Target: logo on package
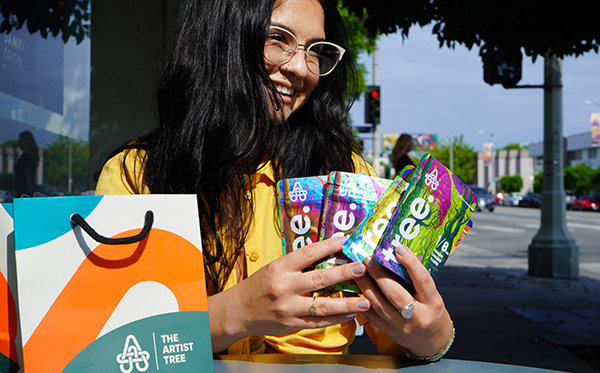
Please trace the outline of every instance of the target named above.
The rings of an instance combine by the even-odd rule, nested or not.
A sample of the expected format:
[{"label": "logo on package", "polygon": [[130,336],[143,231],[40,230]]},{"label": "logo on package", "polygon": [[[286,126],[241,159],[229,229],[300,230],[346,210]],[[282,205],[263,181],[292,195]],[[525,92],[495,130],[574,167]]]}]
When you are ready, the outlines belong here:
[{"label": "logo on package", "polygon": [[347,196],[351,198],[360,197],[360,193],[357,189],[357,185],[356,185],[352,183],[350,178],[348,178],[344,184],[340,187],[340,195],[345,197],[346,196]]},{"label": "logo on package", "polygon": [[439,183],[437,180],[438,176],[438,172],[436,167],[435,169],[426,175],[425,183],[427,186],[431,186],[431,190],[435,190],[439,187]]},{"label": "logo on package", "polygon": [[121,372],[126,373],[131,373],[134,368],[139,372],[144,372],[148,369],[150,353],[142,349],[134,335],[128,335],[125,341],[122,353],[120,353],[116,356],[116,360],[120,365]]},{"label": "logo on package", "polygon": [[305,201],[308,193],[307,190],[303,189],[300,184],[299,182],[295,182],[293,189],[289,193],[289,195],[291,202],[297,202],[299,198],[300,201]]}]

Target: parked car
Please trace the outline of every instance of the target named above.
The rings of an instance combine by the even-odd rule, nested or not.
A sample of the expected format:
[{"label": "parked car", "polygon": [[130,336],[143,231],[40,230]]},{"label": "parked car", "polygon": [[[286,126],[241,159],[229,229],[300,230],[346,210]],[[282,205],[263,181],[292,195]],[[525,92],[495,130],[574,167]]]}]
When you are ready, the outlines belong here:
[{"label": "parked car", "polygon": [[493,212],[495,207],[495,202],[494,197],[487,192],[484,188],[477,186],[468,186],[476,195],[478,200],[477,203],[476,211],[481,211],[486,209],[490,212]]},{"label": "parked car", "polygon": [[520,200],[525,196],[521,193],[515,192],[511,193],[509,193],[502,202],[502,205],[507,206],[518,206]]},{"label": "parked car", "polygon": [[596,199],[590,196],[580,196],[580,197],[573,201],[571,207],[574,210],[578,210],[599,211],[600,209],[600,202]]},{"label": "parked car", "polygon": [[0,203],[11,203],[13,199],[13,195],[10,193],[4,190],[0,190]]},{"label": "parked car", "polygon": [[577,198],[576,193],[570,190],[565,190],[565,195],[566,209],[568,210],[572,209],[572,204]]},{"label": "parked car", "polygon": [[541,195],[537,193],[527,193],[518,203],[519,208],[520,207],[533,207],[537,208],[541,207]]}]

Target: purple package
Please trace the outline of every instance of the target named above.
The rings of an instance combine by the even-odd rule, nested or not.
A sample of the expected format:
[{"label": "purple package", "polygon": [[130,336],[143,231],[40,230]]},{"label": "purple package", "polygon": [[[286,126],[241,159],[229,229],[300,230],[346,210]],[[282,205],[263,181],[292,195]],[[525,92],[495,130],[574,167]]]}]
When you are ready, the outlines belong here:
[{"label": "purple package", "polygon": [[375,260],[398,275],[410,286],[411,280],[404,267],[397,262],[394,253],[394,248],[402,243],[416,254],[430,274],[435,278],[453,249],[471,227],[470,218],[476,205],[476,196],[460,179],[434,158],[427,153],[422,159],[399,206],[394,213],[375,252]]},{"label": "purple package", "polygon": [[[323,240],[331,237],[348,235],[365,219],[371,214],[375,205],[391,184],[392,180],[368,176],[364,174],[358,174],[343,172],[331,172],[328,177],[321,219],[321,226],[319,234],[319,240]],[[347,263],[350,261],[341,251],[316,264],[316,269],[328,268]],[[360,291],[354,283],[340,283],[326,289],[348,291],[356,293]]]},{"label": "purple package", "polygon": [[280,214],[280,219],[283,253],[285,255],[302,247],[317,241],[320,224],[321,212],[325,190],[325,185],[327,181],[327,176],[316,176],[312,177],[294,178],[280,180],[277,184],[277,192],[278,206]]},{"label": "purple package", "polygon": [[416,168],[413,166],[407,166],[392,182],[374,207],[372,213],[360,223],[358,227],[352,232],[343,246],[343,253],[351,260],[357,262],[363,262],[364,258],[373,254],[386,229],[388,224],[404,193],[409,186],[408,181]]}]

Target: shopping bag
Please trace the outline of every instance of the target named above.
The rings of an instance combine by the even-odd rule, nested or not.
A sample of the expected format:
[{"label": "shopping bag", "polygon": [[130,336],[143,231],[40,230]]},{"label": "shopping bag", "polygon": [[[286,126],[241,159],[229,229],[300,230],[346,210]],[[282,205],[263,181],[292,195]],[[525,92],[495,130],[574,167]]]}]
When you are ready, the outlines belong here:
[{"label": "shopping bag", "polygon": [[132,196],[86,196],[20,199],[14,201],[15,241],[20,320],[23,349],[23,365],[26,372],[204,372],[213,371],[206,291],[196,195],[136,195]]},{"label": "shopping bag", "polygon": [[16,273],[14,255],[14,243],[12,209],[12,204],[2,204],[0,208],[0,373],[12,373],[18,371],[21,358],[21,353],[18,329],[18,317],[16,305]]}]

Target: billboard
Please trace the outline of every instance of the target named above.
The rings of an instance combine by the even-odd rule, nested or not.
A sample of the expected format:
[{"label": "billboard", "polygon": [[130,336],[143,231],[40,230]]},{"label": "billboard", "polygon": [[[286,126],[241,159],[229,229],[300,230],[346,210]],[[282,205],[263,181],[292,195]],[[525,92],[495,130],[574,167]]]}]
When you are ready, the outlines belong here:
[{"label": "billboard", "polygon": [[600,113],[592,113],[591,116],[591,130],[592,146],[600,146]]}]

